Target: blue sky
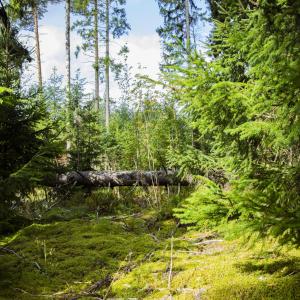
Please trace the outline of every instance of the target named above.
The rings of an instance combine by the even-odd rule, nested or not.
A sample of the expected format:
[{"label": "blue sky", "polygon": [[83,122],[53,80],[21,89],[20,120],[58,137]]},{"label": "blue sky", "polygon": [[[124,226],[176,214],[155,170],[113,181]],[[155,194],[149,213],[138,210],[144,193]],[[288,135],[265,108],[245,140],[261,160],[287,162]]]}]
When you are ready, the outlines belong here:
[{"label": "blue sky", "polygon": [[[159,14],[158,6],[155,0],[127,0],[126,9],[127,16],[129,23],[131,26],[131,33],[138,35],[144,35],[153,34],[158,26],[162,23],[162,18]],[[61,3],[57,5],[50,5],[47,12],[44,18],[40,21],[41,25],[50,25],[54,26],[63,27],[64,25],[64,3]]]},{"label": "blue sky", "polygon": [[[163,20],[159,13],[157,2],[154,0],[127,0],[126,9],[127,16],[131,29],[128,36],[125,36],[116,41],[113,41],[111,48],[112,56],[116,56],[121,46],[127,44],[130,50],[128,62],[132,67],[133,73],[141,72],[138,66],[144,66],[143,73],[155,78],[159,72],[159,65],[161,58],[161,53],[159,37],[156,32],[156,28],[161,24]],[[55,66],[60,74],[65,74],[65,32],[64,23],[65,19],[64,12],[64,2],[57,5],[50,5],[48,11],[40,22],[40,31],[41,49],[43,78],[45,82],[50,76]],[[93,70],[92,66],[93,62],[91,57],[82,55],[81,54],[77,60],[74,54],[76,47],[82,43],[81,38],[74,32],[71,33],[71,44],[72,58],[71,68],[72,74],[80,67],[82,76],[86,78],[88,82],[87,89],[93,94]],[[202,42],[208,34],[209,29],[208,25],[202,26],[199,27]],[[112,97],[118,97],[119,93],[117,85],[112,81]],[[28,70],[30,81],[35,77],[35,66],[33,61],[32,67]],[[195,0],[203,7],[204,0]],[[28,44],[33,46],[33,40],[31,39]],[[104,51],[103,45],[99,45],[102,46],[101,51]]]}]

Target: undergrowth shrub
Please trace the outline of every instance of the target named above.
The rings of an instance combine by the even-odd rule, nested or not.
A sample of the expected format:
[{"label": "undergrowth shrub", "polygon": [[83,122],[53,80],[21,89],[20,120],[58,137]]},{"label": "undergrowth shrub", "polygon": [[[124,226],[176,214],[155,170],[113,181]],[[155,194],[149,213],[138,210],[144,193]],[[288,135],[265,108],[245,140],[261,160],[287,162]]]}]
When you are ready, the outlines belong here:
[{"label": "undergrowth shrub", "polygon": [[230,220],[235,219],[240,216],[238,205],[231,197],[229,192],[225,192],[221,187],[208,179],[201,177],[203,182],[200,186],[198,186],[194,192],[184,200],[180,207],[174,209],[174,216],[178,218],[182,224],[190,225],[189,228],[202,229],[211,229],[219,225],[223,222],[226,222]]},{"label": "undergrowth shrub", "polygon": [[174,208],[178,207],[179,204],[181,200],[181,196],[179,194],[177,195],[171,195],[163,201],[161,206],[158,212],[157,216],[159,220],[164,220],[169,219],[173,217],[173,212]]}]

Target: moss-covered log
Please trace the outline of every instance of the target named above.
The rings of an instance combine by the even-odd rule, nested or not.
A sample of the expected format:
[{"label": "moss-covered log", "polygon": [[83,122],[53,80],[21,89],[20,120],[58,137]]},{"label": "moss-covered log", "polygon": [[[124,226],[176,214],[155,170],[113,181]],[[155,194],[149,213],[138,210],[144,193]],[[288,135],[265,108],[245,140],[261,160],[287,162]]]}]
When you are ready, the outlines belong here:
[{"label": "moss-covered log", "polygon": [[187,180],[182,180],[175,175],[177,174],[173,172],[157,171],[105,171],[101,172],[97,171],[74,171],[64,174],[58,175],[56,179],[55,184],[73,184],[86,186],[99,187],[131,186],[159,186],[176,185],[178,184],[186,186],[190,184]]}]

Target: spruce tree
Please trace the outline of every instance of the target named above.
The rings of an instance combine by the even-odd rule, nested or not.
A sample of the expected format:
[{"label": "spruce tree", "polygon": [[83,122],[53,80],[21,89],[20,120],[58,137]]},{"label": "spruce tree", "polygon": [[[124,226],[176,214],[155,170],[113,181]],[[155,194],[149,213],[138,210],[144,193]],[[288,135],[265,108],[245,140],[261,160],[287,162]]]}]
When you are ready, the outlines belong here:
[{"label": "spruce tree", "polygon": [[0,57],[0,67],[1,73],[5,68],[9,67],[9,71],[4,76],[0,78],[0,182],[0,194],[1,216],[13,213],[12,208],[17,206],[18,202],[23,200],[24,195],[31,191],[36,186],[41,183],[44,177],[54,172],[54,158],[59,151],[52,131],[51,124],[47,119],[48,114],[46,109],[45,102],[35,95],[22,95],[19,83],[22,72],[22,67],[25,61],[30,59],[28,51],[20,44],[16,38],[16,27],[10,23],[5,11],[2,6],[0,29],[0,51],[2,55]]},{"label": "spruce tree", "polygon": [[[210,159],[213,163],[215,170],[222,168],[227,175],[229,182],[225,190],[210,183],[196,195],[189,200],[181,213],[185,223],[192,214],[191,223],[205,223],[203,218],[213,221],[213,214],[218,222],[235,219],[245,223],[249,227],[265,236],[275,236],[283,243],[289,242],[296,244],[300,243],[299,223],[299,155],[300,129],[298,119],[299,97],[299,55],[299,3],[286,1],[264,1],[260,3],[243,1],[222,1],[214,15],[219,19],[214,22],[214,29],[210,38],[210,62],[199,55],[187,69],[182,69],[179,77],[173,79],[182,87],[181,98],[187,109],[193,115],[195,128],[199,131],[198,143],[203,146],[201,155]],[[198,221],[195,211],[196,205],[202,209],[212,207],[210,214],[200,213]]]}]

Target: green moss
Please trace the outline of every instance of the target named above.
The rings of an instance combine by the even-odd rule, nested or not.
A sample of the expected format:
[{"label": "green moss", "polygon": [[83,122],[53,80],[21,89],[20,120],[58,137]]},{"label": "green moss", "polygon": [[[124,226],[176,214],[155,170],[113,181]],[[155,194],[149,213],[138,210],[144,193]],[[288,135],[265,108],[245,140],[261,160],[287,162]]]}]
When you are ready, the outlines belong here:
[{"label": "green moss", "polygon": [[47,212],[43,215],[42,222],[46,223],[51,222],[60,221],[71,220],[75,218],[79,218],[84,216],[88,214],[88,211],[86,207],[81,205],[81,206],[67,208],[61,207],[57,207],[53,208]]},{"label": "green moss", "polygon": [[[118,269],[120,264],[129,254],[133,260],[140,259],[144,254],[152,249],[156,249],[158,245],[145,233],[137,235],[124,229],[124,224],[102,219],[98,222],[87,220],[76,220],[60,222],[49,224],[34,224],[22,230],[6,247],[12,249],[23,258],[19,258],[11,253],[0,257],[1,269],[6,270],[0,273],[1,290],[0,295],[7,299],[29,299],[34,295],[53,294],[59,292],[79,291],[99,280],[108,274],[112,274]],[[28,294],[17,292],[24,289]],[[36,268],[37,264],[41,269]]]},{"label": "green moss", "polygon": [[150,262],[141,265],[134,269],[131,273],[124,276],[113,283],[112,289],[116,296],[135,297],[146,299],[160,299],[171,294],[174,299],[194,299],[201,293],[201,299],[282,299],[282,295],[287,299],[296,299],[300,292],[299,281],[299,271],[300,267],[299,257],[300,251],[284,249],[279,254],[273,244],[265,245],[262,252],[262,244],[258,243],[255,248],[248,249],[244,247],[237,241],[217,243],[205,246],[192,246],[198,233],[190,233],[174,240],[173,265],[172,273],[171,290],[168,289],[168,280],[170,261],[170,247],[157,251]]},{"label": "green moss", "polygon": [[[184,233],[182,228],[178,229],[174,220],[160,219],[153,211],[139,217],[118,218],[112,219],[106,218],[78,219],[41,224],[33,224],[21,230],[1,243],[22,257],[1,251],[0,262],[0,299],[45,299],[46,294],[52,299],[70,298],[87,290],[94,284],[109,277],[114,278],[109,290],[109,296],[118,298],[160,299],[172,293],[173,299],[194,299],[200,294],[202,299],[282,299],[282,294],[287,299],[295,299],[299,289],[299,250],[281,249],[281,253],[272,243],[264,245],[258,242],[254,248],[247,249],[237,240],[213,243],[209,245],[195,245],[195,242],[213,238],[212,233],[202,234],[195,232]],[[173,246],[173,262],[171,288],[168,290],[168,279],[170,271],[171,237],[174,233]],[[95,292],[101,297],[107,292],[108,282]]]}]

